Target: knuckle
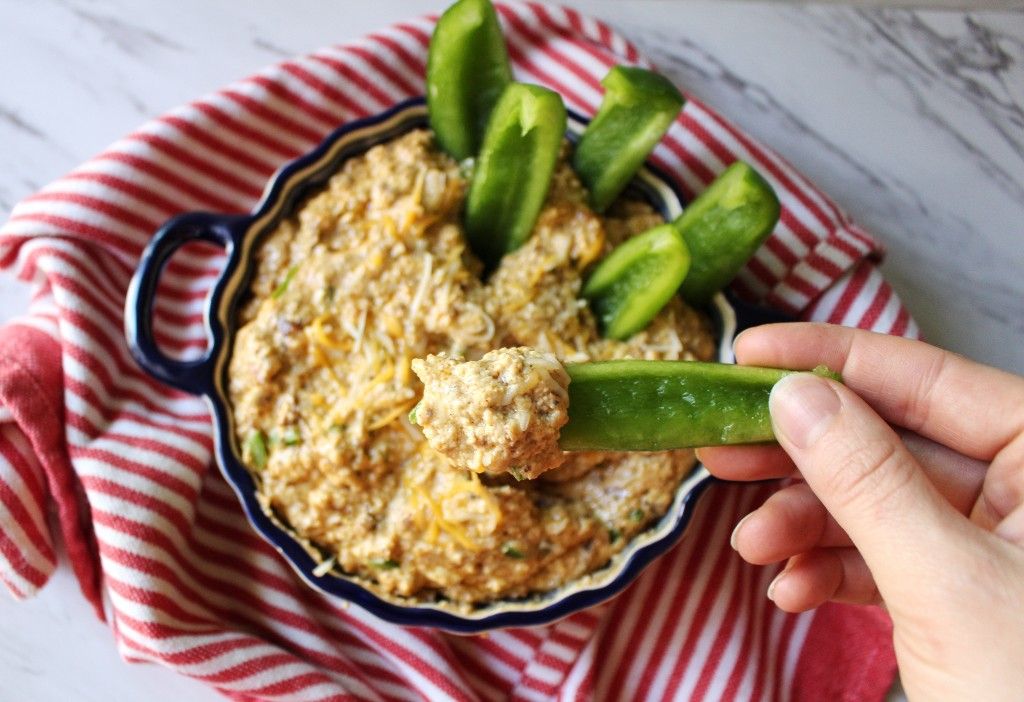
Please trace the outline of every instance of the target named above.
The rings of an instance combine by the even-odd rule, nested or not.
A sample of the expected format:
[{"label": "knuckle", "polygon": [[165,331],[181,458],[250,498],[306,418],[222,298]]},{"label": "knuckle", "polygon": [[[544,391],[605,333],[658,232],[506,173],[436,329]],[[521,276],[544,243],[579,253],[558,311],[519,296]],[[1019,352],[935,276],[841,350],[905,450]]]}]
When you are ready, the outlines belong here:
[{"label": "knuckle", "polygon": [[913,477],[913,467],[909,462],[906,454],[896,442],[885,440],[877,440],[861,444],[836,463],[836,468],[830,475],[830,491],[840,503],[848,507],[859,506],[881,510],[904,490]]},{"label": "knuckle", "polygon": [[916,375],[916,380],[911,391],[906,394],[903,404],[897,413],[902,419],[901,424],[913,431],[917,431],[930,423],[935,402],[934,393],[935,389],[942,386],[944,379],[951,370],[954,363],[958,356],[950,352],[936,350],[931,362]]}]

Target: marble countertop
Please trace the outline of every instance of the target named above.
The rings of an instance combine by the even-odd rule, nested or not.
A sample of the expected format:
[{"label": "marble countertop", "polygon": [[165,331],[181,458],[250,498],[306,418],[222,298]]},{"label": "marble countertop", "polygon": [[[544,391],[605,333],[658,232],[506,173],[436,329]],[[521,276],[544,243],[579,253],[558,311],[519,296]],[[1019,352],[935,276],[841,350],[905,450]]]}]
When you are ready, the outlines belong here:
[{"label": "marble countertop", "polygon": [[[889,248],[882,270],[911,309],[928,340],[984,362],[1024,374],[1024,78],[1024,10],[972,11],[752,2],[637,0],[570,0],[566,3],[610,22],[628,36],[685,90],[710,104],[793,162]],[[353,38],[395,20],[443,7],[447,1],[379,0],[369,3],[184,0],[173,3],[134,3],[129,0],[0,0],[5,66],[0,83],[0,220],[6,217],[13,204],[150,117],[284,57]],[[34,601],[17,604],[0,593],[0,681],[21,700],[218,700],[205,686],[152,666],[126,666],[118,659],[109,630],[93,618],[65,567]],[[0,321],[18,313],[28,301],[24,286],[0,275]]]}]

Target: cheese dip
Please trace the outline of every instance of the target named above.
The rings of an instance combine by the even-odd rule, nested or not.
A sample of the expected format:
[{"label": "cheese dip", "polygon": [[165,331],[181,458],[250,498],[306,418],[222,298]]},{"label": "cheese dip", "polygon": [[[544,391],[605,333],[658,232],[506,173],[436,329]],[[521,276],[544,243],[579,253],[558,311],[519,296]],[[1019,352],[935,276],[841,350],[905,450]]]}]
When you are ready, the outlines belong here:
[{"label": "cheese dip", "polygon": [[532,237],[482,282],[480,264],[466,248],[460,222],[467,181],[458,164],[436,148],[429,130],[415,130],[347,161],[320,193],[312,196],[259,242],[249,299],[241,311],[228,372],[236,436],[265,508],[323,554],[325,570],[337,567],[383,595],[415,601],[446,599],[464,607],[551,590],[602,567],[629,539],[663,514],[695,461],[691,452],[569,454],[564,464],[533,480],[453,470],[406,417],[424,390],[410,364],[437,354],[476,360],[495,348],[528,347],[560,362],[613,359],[710,359],[715,347],[708,321],[675,297],[644,331],[623,342],[602,339],[579,288],[591,265],[618,243],[663,221],[646,203],[622,200],[604,216],[595,215],[563,154]]}]

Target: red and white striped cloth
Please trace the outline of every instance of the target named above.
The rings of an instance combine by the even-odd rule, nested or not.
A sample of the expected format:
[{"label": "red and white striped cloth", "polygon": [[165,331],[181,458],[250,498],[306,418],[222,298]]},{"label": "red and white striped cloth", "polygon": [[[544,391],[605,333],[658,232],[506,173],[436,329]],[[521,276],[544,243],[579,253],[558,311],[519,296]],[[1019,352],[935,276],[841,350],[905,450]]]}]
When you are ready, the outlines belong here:
[{"label": "red and white striped cloth", "polygon": [[[891,682],[895,667],[888,621],[877,610],[829,605],[799,616],[778,612],[764,595],[775,570],[747,566],[727,547],[731,526],[772,492],[771,485],[717,486],[704,498],[686,538],[619,598],[550,626],[467,638],[390,625],[304,587],[279,556],[250,530],[232,493],[212,464],[210,423],[204,401],[169,390],[140,371],[128,354],[122,330],[123,297],[138,256],[154,230],[169,217],[186,210],[249,211],[275,168],[309,149],[341,122],[377,112],[423,90],[424,61],[433,20],[421,19],[275,66],[152,121],[19,205],[0,232],[0,266],[36,286],[30,310],[0,333],[0,577],[15,597],[29,597],[45,584],[56,564],[46,513],[53,508],[83,594],[111,624],[120,651],[128,660],[158,662],[242,700],[382,699],[878,699]],[[734,284],[738,292],[805,317],[916,337],[917,327],[871,262],[877,245],[787,163],[693,99],[654,155],[659,166],[676,175],[684,191],[696,194],[735,158],[748,160],[774,184],[784,205],[778,229]],[[634,47],[603,24],[554,6],[518,4],[499,8],[518,78],[549,85],[579,112],[592,113],[601,99],[600,79],[614,63],[645,63]],[[219,252],[198,246],[179,255],[166,271],[156,312],[160,342],[186,356],[204,347],[201,304],[221,260]]]}]

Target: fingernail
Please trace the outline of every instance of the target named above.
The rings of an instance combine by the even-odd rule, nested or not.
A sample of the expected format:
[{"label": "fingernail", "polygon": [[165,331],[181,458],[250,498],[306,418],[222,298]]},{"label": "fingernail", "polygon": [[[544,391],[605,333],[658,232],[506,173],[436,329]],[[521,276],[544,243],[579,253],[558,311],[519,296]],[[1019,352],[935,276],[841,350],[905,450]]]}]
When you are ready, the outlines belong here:
[{"label": "fingernail", "polygon": [[785,377],[774,385],[770,395],[769,407],[776,433],[798,448],[805,448],[813,444],[839,411],[841,407],[841,401],[827,380],[809,373],[796,373]]},{"label": "fingernail", "polygon": [[733,359],[736,360],[736,349],[739,342],[743,335],[747,333],[748,330],[744,330],[734,337],[731,347]]},{"label": "fingernail", "polygon": [[788,567],[782,571],[772,580],[767,589],[767,598],[774,602],[774,592],[777,585],[788,573]]},{"label": "fingernail", "polygon": [[743,525],[746,523],[753,513],[750,513],[743,517],[735,526],[730,538],[730,545],[734,550],[738,550],[737,545],[738,533]]}]

